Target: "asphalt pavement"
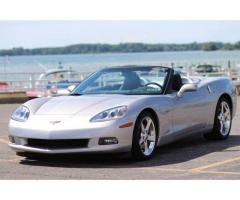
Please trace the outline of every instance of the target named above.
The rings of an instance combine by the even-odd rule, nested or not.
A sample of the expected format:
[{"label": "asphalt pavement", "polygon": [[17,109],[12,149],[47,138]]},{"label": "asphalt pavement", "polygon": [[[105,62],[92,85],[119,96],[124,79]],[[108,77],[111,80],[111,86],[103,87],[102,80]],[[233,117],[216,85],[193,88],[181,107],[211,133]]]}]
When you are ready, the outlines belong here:
[{"label": "asphalt pavement", "polygon": [[240,104],[240,98],[237,114],[234,119],[231,134],[227,140],[221,141],[207,141],[201,136],[194,136],[157,149],[156,155],[150,160],[141,162],[132,161],[127,154],[101,155],[83,155],[45,156],[34,159],[26,159],[15,154],[8,146],[8,120],[11,114],[18,105],[16,104],[0,104],[0,180],[13,179],[51,179],[55,180],[62,179],[148,179],[172,179],[177,180],[188,179],[240,179]]}]

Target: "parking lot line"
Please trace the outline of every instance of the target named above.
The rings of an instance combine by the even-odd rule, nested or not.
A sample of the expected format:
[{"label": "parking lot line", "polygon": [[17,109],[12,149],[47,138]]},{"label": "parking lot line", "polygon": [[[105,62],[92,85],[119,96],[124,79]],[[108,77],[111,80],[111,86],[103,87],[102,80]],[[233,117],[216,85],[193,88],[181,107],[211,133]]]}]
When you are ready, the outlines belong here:
[{"label": "parking lot line", "polygon": [[0,142],[6,144],[10,143],[9,142],[9,141],[2,138],[0,138]]},{"label": "parking lot line", "polygon": [[211,171],[213,170],[209,171],[208,170],[206,171],[200,171],[200,173],[204,173],[217,174],[233,175],[240,175],[240,172],[236,172],[222,171]]},{"label": "parking lot line", "polygon": [[206,165],[205,165],[198,167],[190,169],[190,171],[195,172],[199,172],[203,170],[205,170],[209,168],[221,166],[222,165],[231,163],[236,161],[240,161],[240,157],[236,157],[234,158],[233,158],[225,160],[218,162],[213,163]]},{"label": "parking lot line", "polygon": [[[211,174],[216,174],[231,175],[238,175],[239,177],[240,173],[240,172],[235,172],[223,171],[207,170],[193,171],[190,169],[191,170],[185,169],[181,169],[177,168],[179,169],[169,168],[160,168],[156,167],[158,168],[146,167],[148,168],[143,168],[146,169],[159,171],[172,172],[182,172],[196,174],[202,173]],[[139,169],[142,170],[142,168]]]}]

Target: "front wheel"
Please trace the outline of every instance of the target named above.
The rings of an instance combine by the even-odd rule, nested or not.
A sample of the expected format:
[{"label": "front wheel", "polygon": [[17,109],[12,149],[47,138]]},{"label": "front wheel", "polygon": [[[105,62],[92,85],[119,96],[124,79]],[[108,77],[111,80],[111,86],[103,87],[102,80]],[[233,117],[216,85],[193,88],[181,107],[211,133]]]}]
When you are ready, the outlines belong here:
[{"label": "front wheel", "polygon": [[137,160],[145,160],[151,158],[154,153],[156,148],[158,135],[157,132],[157,128],[156,123],[153,116],[150,112],[142,112],[136,121],[133,134],[132,149],[131,154],[132,152],[132,157]]},{"label": "front wheel", "polygon": [[229,101],[225,98],[221,98],[218,103],[217,105],[214,122],[213,131],[210,133],[204,135],[205,138],[208,139],[212,140],[213,139],[227,139],[230,133],[232,122],[232,116],[231,107]]}]

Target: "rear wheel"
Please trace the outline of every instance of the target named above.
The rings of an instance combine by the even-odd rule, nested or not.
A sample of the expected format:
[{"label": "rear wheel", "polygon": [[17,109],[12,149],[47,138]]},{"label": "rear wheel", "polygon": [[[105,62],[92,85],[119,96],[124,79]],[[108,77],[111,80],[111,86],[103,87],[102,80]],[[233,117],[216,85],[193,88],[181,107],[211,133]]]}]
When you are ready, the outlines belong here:
[{"label": "rear wheel", "polygon": [[230,133],[232,122],[232,115],[230,103],[226,98],[221,98],[218,103],[217,106],[215,114],[215,116],[213,130],[212,132],[204,135],[205,138],[208,139],[212,140],[215,139],[227,139]]},{"label": "rear wheel", "polygon": [[145,160],[151,158],[155,151],[157,142],[157,128],[156,123],[153,116],[150,112],[143,112],[138,118],[135,125],[133,134],[132,149],[131,154],[132,152],[132,157],[137,160]]}]

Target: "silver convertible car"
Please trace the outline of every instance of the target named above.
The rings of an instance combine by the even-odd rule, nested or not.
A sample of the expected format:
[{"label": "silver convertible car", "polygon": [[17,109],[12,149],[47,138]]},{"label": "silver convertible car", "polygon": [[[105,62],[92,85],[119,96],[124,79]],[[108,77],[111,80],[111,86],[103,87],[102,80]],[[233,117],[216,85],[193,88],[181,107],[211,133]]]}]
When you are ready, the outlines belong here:
[{"label": "silver convertible car", "polygon": [[27,155],[35,153],[48,154],[116,152],[130,152],[134,159],[141,160],[150,158],[154,153],[157,146],[169,143],[192,134],[203,134],[206,139],[226,139],[229,135],[231,127],[232,119],[236,111],[236,89],[231,80],[227,78],[185,77],[181,77],[179,73],[171,68],[152,66],[125,66],[103,69],[93,74],[75,88],[68,96],[54,97],[45,97],[31,100],[18,107],[11,117],[9,124],[9,145],[20,155]]}]

